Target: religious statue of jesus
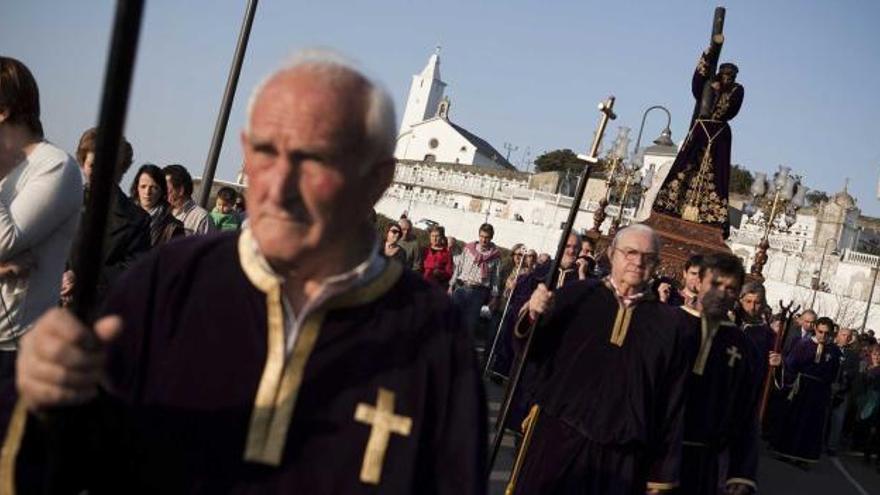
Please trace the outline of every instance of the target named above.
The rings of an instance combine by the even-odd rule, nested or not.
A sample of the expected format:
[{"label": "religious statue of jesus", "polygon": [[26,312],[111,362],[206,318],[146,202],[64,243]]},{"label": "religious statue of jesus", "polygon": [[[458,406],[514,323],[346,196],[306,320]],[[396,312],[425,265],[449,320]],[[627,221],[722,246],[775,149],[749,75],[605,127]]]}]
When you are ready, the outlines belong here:
[{"label": "religious statue of jesus", "polygon": [[744,97],[744,87],[736,82],[738,67],[731,63],[723,63],[715,74],[724,35],[718,32],[713,34],[710,46],[701,54],[692,79],[692,90],[696,101],[695,108],[688,134],[658,194],[653,207],[654,211],[700,224],[716,224],[722,227],[726,239],[728,231],[728,195],[730,174],[731,132],[728,122],[738,114]]}]

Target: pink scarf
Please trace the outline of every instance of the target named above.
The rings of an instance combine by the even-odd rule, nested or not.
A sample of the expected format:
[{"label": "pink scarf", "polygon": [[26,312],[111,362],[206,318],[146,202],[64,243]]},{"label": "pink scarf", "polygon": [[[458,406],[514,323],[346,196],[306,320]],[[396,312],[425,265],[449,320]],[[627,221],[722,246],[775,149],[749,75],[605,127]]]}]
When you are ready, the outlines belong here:
[{"label": "pink scarf", "polygon": [[500,251],[494,244],[490,244],[490,247],[488,251],[484,252],[479,251],[478,247],[478,242],[474,241],[465,245],[465,249],[469,252],[474,259],[474,261],[479,267],[481,271],[481,277],[484,278],[488,277],[489,265],[493,260],[500,259]]},{"label": "pink scarf", "polygon": [[622,295],[619,290],[610,276],[607,276],[606,279],[608,285],[614,292],[616,297],[624,307],[629,307],[637,303],[645,295],[644,291],[634,294],[626,296]]}]

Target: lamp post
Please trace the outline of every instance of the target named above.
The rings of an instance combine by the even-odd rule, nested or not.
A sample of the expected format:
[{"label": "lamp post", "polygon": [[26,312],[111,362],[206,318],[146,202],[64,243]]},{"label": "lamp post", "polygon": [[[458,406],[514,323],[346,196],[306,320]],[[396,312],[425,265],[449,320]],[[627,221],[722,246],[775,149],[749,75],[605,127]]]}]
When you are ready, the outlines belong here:
[{"label": "lamp post", "polygon": [[[822,255],[818,271],[811,281],[812,289],[812,294],[810,306],[811,311],[813,309],[818,289],[821,283],[822,273],[823,271],[825,258],[827,254],[827,249],[830,241],[836,241],[832,238],[827,238],[823,246]],[[837,250],[832,250],[833,255]]]},{"label": "lamp post", "polygon": [[876,262],[875,265],[872,267],[873,277],[872,283],[869,292],[868,298],[866,302],[866,306],[860,332],[863,333],[865,332],[867,322],[873,297],[874,290],[877,282],[878,274],[880,271],[880,267]]},{"label": "lamp post", "polygon": [[[787,231],[796,221],[796,211],[803,206],[808,189],[800,184],[800,177],[790,174],[790,167],[779,166],[779,170],[775,172],[772,182],[767,180],[765,173],[757,172],[751,188],[752,200],[744,205],[743,210],[750,220],[760,209],[765,223],[762,238],[757,247],[754,260],[750,272],[756,278],[763,279],[762,270],[767,261],[767,251],[769,247],[769,236],[774,227],[781,232]],[[784,215],[784,226],[776,226],[779,213]]]},{"label": "lamp post", "polygon": [[634,156],[638,154],[643,130],[648,113],[656,109],[662,110],[666,113],[667,119],[667,123],[665,127],[658,138],[654,140],[655,144],[663,146],[675,146],[675,145],[671,138],[671,131],[670,127],[671,121],[671,114],[668,109],[660,105],[655,105],[646,109],[642,118],[639,132],[636,141],[634,151]]}]

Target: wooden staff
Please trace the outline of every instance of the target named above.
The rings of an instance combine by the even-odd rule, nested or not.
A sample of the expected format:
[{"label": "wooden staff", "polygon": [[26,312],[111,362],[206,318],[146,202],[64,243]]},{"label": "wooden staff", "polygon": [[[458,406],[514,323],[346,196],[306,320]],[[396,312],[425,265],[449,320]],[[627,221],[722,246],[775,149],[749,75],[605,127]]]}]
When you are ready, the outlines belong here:
[{"label": "wooden staff", "polygon": [[[547,283],[547,287],[555,287],[558,276],[558,267],[565,250],[568,238],[571,233],[575,219],[594,165],[598,162],[598,151],[607,126],[608,122],[616,118],[613,109],[615,97],[610,95],[607,100],[599,104],[598,109],[602,113],[592,144],[589,155],[577,155],[581,160],[585,161],[586,165],[579,179],[578,185],[557,247],[556,254],[552,261]],[[505,398],[498,416],[493,444],[488,465],[487,479],[491,473],[505,432],[505,426],[510,410],[535,333],[535,329],[541,321],[539,317],[531,325],[530,330],[519,359],[515,361],[514,371],[505,391]]]},{"label": "wooden staff", "polygon": [[226,85],[211,144],[201,180],[198,203],[204,208],[208,208],[208,202],[217,164],[225,135],[231,108],[234,98],[243,61],[246,50],[258,0],[249,0],[244,18],[241,26],[232,64],[228,76]]},{"label": "wooden staff", "polygon": [[96,138],[94,163],[89,182],[85,211],[81,228],[81,244],[72,268],[76,276],[72,297],[72,311],[88,324],[95,305],[96,287],[102,263],[105,232],[108,219],[108,212],[116,184],[119,152],[125,122],[143,9],[143,0],[118,0],[107,64]]},{"label": "wooden staff", "polygon": [[[784,344],[793,315],[800,310],[800,305],[792,311],[793,300],[786,307],[780,299],[779,304],[783,316],[782,327],[776,336],[773,349],[773,353],[779,353]],[[774,373],[776,366],[768,366],[768,371],[765,377],[759,411],[759,420],[763,423]]]},{"label": "wooden staff", "polygon": [[[101,271],[108,215],[116,180],[120,144],[124,128],[144,6],[144,0],[119,0],[117,3],[106,69],[97,130],[94,165],[90,177],[79,248],[72,268],[77,277],[72,296],[72,311],[89,327],[95,314],[97,281]],[[60,408],[52,411],[47,421],[48,439],[46,493],[78,493],[80,487],[73,486],[77,477],[71,466],[77,464],[71,461],[81,450],[71,438],[88,418],[86,406]]]}]

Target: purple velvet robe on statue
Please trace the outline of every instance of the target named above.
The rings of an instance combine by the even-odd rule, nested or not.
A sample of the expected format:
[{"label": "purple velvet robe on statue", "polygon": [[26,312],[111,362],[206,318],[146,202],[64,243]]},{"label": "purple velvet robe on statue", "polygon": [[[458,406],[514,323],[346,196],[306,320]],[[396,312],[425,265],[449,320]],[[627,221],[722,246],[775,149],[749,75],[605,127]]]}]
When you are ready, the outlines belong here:
[{"label": "purple velvet robe on statue", "polygon": [[[714,105],[710,118],[697,118],[696,114],[699,109],[703,88],[709,77],[708,68],[713,60],[717,61],[718,54],[714,46],[702,54],[692,79],[692,91],[696,101],[695,117],[691,122],[688,134],[660,190],[653,206],[656,211],[699,223],[720,225],[727,229],[728,225],[727,211],[730,174],[732,135],[728,122],[737,115],[743,102],[744,88],[738,82],[716,92]],[[687,217],[684,210],[689,203],[698,207],[698,216],[696,220]]]}]

